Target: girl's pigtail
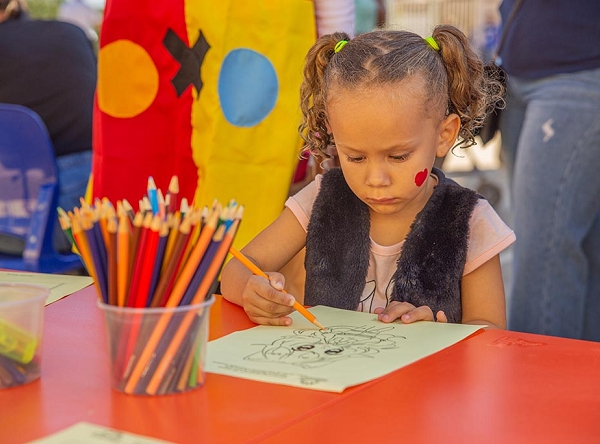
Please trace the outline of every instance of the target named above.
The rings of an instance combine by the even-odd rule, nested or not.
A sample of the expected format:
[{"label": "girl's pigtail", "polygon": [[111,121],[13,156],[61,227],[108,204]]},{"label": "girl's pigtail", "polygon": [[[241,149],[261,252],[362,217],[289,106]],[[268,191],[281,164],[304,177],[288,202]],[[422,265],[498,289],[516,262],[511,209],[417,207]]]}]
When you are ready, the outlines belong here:
[{"label": "girl's pigtail", "polygon": [[466,36],[455,28],[447,25],[440,25],[435,28],[432,35],[440,48],[440,52],[447,74],[449,99],[448,112],[457,114],[461,121],[461,128],[459,132],[460,144],[466,147],[475,144],[474,134],[483,124],[487,115],[494,107],[497,102],[502,100],[504,88],[501,82],[487,76],[483,63],[479,57],[473,50]]},{"label": "girl's pigtail", "polygon": [[303,73],[304,79],[300,89],[300,106],[303,116],[303,120],[299,127],[300,134],[306,144],[303,149],[309,149],[318,159],[323,160],[331,157],[327,152],[327,147],[333,143],[332,135],[328,133],[327,128],[326,107],[324,81],[326,69],[329,62],[335,54],[335,45],[342,40],[350,40],[349,36],[344,33],[336,33],[320,37],[307,54]]}]

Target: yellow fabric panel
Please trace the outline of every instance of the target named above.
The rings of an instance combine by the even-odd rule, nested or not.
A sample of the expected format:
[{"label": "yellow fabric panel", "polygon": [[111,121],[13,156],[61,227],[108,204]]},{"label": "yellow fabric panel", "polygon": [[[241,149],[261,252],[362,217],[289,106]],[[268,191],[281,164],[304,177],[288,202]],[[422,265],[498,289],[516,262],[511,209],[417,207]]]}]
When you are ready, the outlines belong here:
[{"label": "yellow fabric panel", "polygon": [[[186,24],[191,48],[197,40],[200,29],[210,46],[201,68],[202,89],[192,105],[192,147],[194,161],[198,168],[198,184],[194,200],[197,205],[210,205],[215,197],[223,203],[233,198],[245,206],[245,213],[235,244],[241,248],[279,215],[283,208],[302,142],[296,130],[300,121],[299,92],[305,55],[316,37],[313,1],[304,0],[270,0],[258,2],[249,2],[245,0],[187,0],[186,5]],[[277,76],[278,92],[272,110],[259,122],[250,126],[233,125],[226,117],[219,89],[224,60],[234,51],[247,48],[249,55],[260,55],[270,62]],[[240,81],[248,74],[243,69],[239,71]]]}]

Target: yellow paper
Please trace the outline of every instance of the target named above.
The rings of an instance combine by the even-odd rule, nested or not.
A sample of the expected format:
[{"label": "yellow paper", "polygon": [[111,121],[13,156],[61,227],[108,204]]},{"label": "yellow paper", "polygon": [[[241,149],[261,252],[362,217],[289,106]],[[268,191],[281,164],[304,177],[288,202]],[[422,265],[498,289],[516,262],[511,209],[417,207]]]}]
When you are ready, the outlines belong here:
[{"label": "yellow paper", "polygon": [[93,278],[86,276],[81,276],[24,272],[0,271],[0,283],[22,283],[26,284],[39,285],[50,289],[50,294],[44,304],[47,305],[90,285],[93,283]]},{"label": "yellow paper", "polygon": [[294,321],[290,327],[258,326],[247,330],[236,332],[208,343],[206,371],[219,374],[266,382],[324,391],[341,392],[346,388],[375,379],[441,350],[467,337],[483,326],[427,322],[385,324],[377,320],[377,315],[322,306],[309,309],[327,329],[322,332],[295,311],[291,316]]}]

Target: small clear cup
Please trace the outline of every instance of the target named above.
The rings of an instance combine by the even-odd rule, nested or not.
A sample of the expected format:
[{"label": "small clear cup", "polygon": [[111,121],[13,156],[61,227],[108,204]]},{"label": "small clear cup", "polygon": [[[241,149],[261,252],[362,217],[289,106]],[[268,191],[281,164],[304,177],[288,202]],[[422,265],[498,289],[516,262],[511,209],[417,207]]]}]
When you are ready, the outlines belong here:
[{"label": "small clear cup", "polygon": [[0,283],[0,389],[4,389],[22,385],[38,379],[41,375],[41,361],[44,314],[45,302],[50,293],[49,289],[41,286],[18,283]]},{"label": "small clear cup", "polygon": [[215,300],[213,296],[202,303],[166,308],[141,308],[121,307],[98,301],[98,305],[103,312],[110,359],[112,386],[114,390],[130,394],[145,395],[163,395],[186,392],[200,387],[204,384],[205,374],[205,356],[207,347],[210,309]]}]

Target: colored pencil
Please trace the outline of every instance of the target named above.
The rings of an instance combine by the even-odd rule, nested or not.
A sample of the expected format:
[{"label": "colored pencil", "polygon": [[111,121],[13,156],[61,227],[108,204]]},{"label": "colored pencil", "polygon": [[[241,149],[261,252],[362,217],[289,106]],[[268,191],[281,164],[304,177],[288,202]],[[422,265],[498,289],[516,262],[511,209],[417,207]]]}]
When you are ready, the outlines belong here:
[{"label": "colored pencil", "polygon": [[114,305],[118,305],[118,297],[117,262],[117,223],[114,217],[111,217],[107,223],[107,230],[109,238],[109,243],[107,252],[108,256],[108,303]]},{"label": "colored pencil", "polygon": [[[234,247],[232,246],[229,251],[229,252],[245,266],[254,274],[263,277],[269,281],[268,275],[261,270],[258,266],[251,261]],[[312,323],[318,327],[322,330],[326,329],[317,320],[315,316],[299,303],[295,300],[293,307]],[[280,290],[286,293],[288,293],[284,290]]]},{"label": "colored pencil", "polygon": [[[102,300],[106,303],[108,302],[108,293],[106,277],[106,272],[105,259],[104,263],[101,254],[100,247],[98,239],[99,229],[94,230],[94,225],[89,215],[81,215],[83,233],[87,242],[87,246],[90,253],[90,258],[93,265],[92,265],[95,271],[95,276],[98,281],[101,293]],[[100,233],[100,242],[102,242]],[[105,249],[104,245],[101,246]]]},{"label": "colored pencil", "polygon": [[168,216],[167,221],[169,225],[169,232],[166,246],[165,250],[165,254],[161,269],[161,274],[164,273],[172,256],[175,240],[179,231],[180,221],[180,214],[181,213],[177,212]]},{"label": "colored pencil", "polygon": [[169,201],[167,211],[172,214],[179,210],[178,205],[179,185],[178,176],[173,175],[171,179],[168,187],[167,196]]},{"label": "colored pencil", "polygon": [[161,219],[162,220],[166,219],[166,215],[165,200],[162,192],[159,188],[157,191],[157,199],[158,211],[157,213]]},{"label": "colored pencil", "polygon": [[172,252],[168,259],[167,266],[161,274],[150,305],[152,307],[157,307],[164,306],[172,288],[177,274],[177,270],[182,266],[182,253],[188,241],[191,227],[190,218],[185,217],[176,235]]},{"label": "colored pencil", "polygon": [[144,215],[142,211],[138,211],[134,217],[132,224],[133,225],[130,246],[129,262],[128,266],[127,277],[128,282],[127,287],[126,300],[126,304],[132,275],[137,254],[139,241],[144,221]]},{"label": "colored pencil", "polygon": [[120,202],[122,202],[123,208],[126,212],[131,222],[133,222],[135,215],[135,213],[132,206],[131,205],[126,199],[124,199]]},{"label": "colored pencil", "polygon": [[141,308],[145,307],[151,285],[155,259],[156,258],[159,241],[159,232],[162,225],[162,221],[157,213],[152,219],[151,225],[145,237],[145,241],[143,247],[143,253],[141,258],[141,265],[139,271],[140,275],[134,295],[136,299],[133,306],[137,308]]},{"label": "colored pencil", "polygon": [[158,214],[159,210],[157,192],[156,184],[152,176],[149,176],[148,180],[147,189],[148,198],[151,206],[151,210],[154,214]]},{"label": "colored pencil", "polygon": [[145,251],[148,246],[148,240],[151,227],[154,218],[152,212],[147,212],[144,217],[143,224],[139,235],[139,239],[132,273],[130,279],[130,284],[128,293],[127,306],[136,308],[138,300],[138,293],[140,289],[140,284],[144,271],[145,259],[149,255],[145,255]]},{"label": "colored pencil", "polygon": [[72,224],[72,232],[78,249],[88,272],[92,278],[99,298],[102,298],[102,294],[97,276],[95,271],[93,262],[91,258],[91,254],[88,247],[86,237],[81,226],[81,222],[79,221],[79,217],[74,217],[71,222]]},{"label": "colored pencil", "polygon": [[126,297],[128,290],[129,274],[129,263],[131,234],[128,217],[127,215],[123,215],[119,218],[118,231],[118,245],[117,268],[117,277],[118,281],[117,290],[117,304],[122,307],[125,305]]},{"label": "colored pencil", "polygon": [[169,232],[169,228],[166,222],[165,222],[160,226],[158,245],[156,253],[154,259],[151,282],[149,290],[146,297],[146,302],[145,306],[150,307],[153,297],[155,291],[159,280],[161,268],[163,260],[166,247],[167,240]]}]

